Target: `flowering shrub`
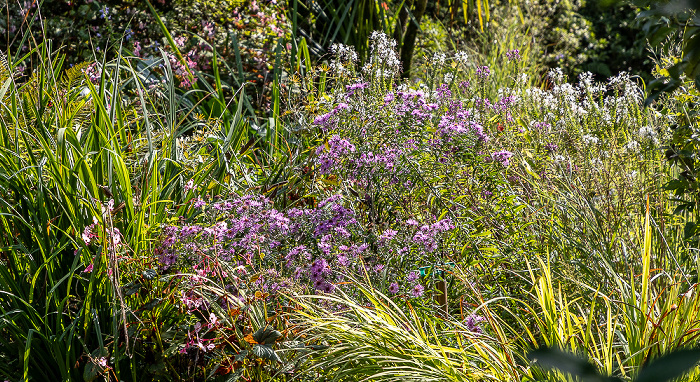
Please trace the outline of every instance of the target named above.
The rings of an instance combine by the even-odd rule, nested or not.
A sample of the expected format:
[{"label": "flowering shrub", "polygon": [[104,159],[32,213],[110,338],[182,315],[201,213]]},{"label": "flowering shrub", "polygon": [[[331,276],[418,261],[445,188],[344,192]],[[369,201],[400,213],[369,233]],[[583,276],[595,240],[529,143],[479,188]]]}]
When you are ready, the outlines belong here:
[{"label": "flowering shrub", "polygon": [[[218,59],[236,68],[236,73],[229,73],[222,64],[219,70],[224,82],[238,86],[249,81],[262,90],[266,81],[271,81],[269,73],[275,61],[275,49],[279,41],[286,47],[289,33],[283,4],[275,1],[204,1],[156,0],[151,2],[159,13],[161,19],[170,31],[190,70],[212,74],[213,47],[217,47]],[[42,2],[41,16],[45,18],[46,28],[34,35],[38,42],[48,39],[53,40],[56,46],[61,45],[68,64],[97,61],[101,63],[103,53],[112,58],[120,45],[125,50],[121,53],[146,59],[161,58],[160,50],[164,49],[180,85],[185,88],[191,87],[192,79],[187,73],[184,63],[177,58],[145,2],[100,0]],[[38,2],[33,1],[7,2],[7,17],[0,21],[0,50],[13,52],[26,53],[30,45],[19,46],[31,20],[39,15]],[[239,43],[234,48],[233,38]],[[238,61],[243,72],[238,72]],[[36,31],[37,21],[31,31]]]},{"label": "flowering shrub", "polygon": [[[302,172],[308,181],[306,196],[283,203],[243,187],[234,193],[204,199],[208,186],[190,181],[184,187],[184,215],[160,227],[153,255],[123,262],[125,300],[138,319],[128,318],[142,351],[161,365],[152,373],[167,376],[171,368],[186,370],[193,379],[209,373],[259,375],[282,373],[309,349],[296,338],[293,325],[283,316],[290,308],[288,294],[349,295],[364,303],[353,282],[364,279],[395,301],[408,301],[431,312],[435,292],[429,278],[440,278],[446,263],[454,263],[455,272],[468,272],[487,298],[516,283],[503,276],[513,264],[519,265],[530,252],[546,250],[525,214],[541,218],[551,209],[533,183],[539,180],[542,189],[559,187],[573,174],[587,180],[580,192],[596,191],[590,204],[609,214],[614,204],[625,203],[634,197],[624,192],[642,190],[642,181],[632,176],[631,158],[651,158],[660,136],[655,114],[640,111],[641,96],[635,84],[624,74],[601,84],[584,74],[578,84],[568,84],[560,71],[551,71],[552,89],[531,88],[520,73],[512,73],[512,87],[495,89],[492,78],[501,68],[468,62],[463,51],[453,57],[437,54],[429,65],[436,75],[418,83],[397,82],[400,72],[391,40],[379,34],[372,36],[374,57],[362,65],[349,47],[336,46],[329,89],[318,97],[303,99],[310,108],[289,111],[301,133],[316,137]],[[458,287],[449,289],[448,305],[459,307],[468,332],[480,335],[489,330],[480,314],[466,312],[471,304],[480,303]],[[120,237],[96,223],[82,232],[85,242],[104,237]],[[512,71],[521,57],[518,50],[509,50],[501,57],[505,68]],[[611,164],[630,171],[630,176],[610,179],[605,171]],[[94,66],[87,71],[95,76],[100,67]]]},{"label": "flowering shrub", "polygon": [[379,286],[391,284],[390,289],[395,295],[399,290],[398,282],[404,284],[402,276],[406,276],[407,288],[414,288],[419,280],[415,273],[402,274],[400,264],[419,254],[435,251],[439,242],[453,227],[449,219],[421,225],[415,219],[400,223],[400,231],[387,229],[377,234],[363,227],[354,211],[346,207],[341,195],[335,195],[319,202],[316,208],[294,208],[281,212],[273,208],[271,202],[263,197],[249,195],[204,206],[193,206],[192,209],[203,209],[196,224],[165,227],[157,252],[161,271],[169,273],[190,269],[207,274],[212,262],[227,262],[237,267],[233,281],[253,276],[256,289],[273,296],[282,291],[330,293],[349,276],[374,280]]}]

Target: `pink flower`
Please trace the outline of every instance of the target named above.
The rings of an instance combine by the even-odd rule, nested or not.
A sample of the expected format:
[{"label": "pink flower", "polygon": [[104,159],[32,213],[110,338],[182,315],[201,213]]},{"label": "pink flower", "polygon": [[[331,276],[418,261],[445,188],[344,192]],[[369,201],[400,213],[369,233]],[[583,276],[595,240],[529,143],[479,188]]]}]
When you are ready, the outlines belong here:
[{"label": "pink flower", "polygon": [[93,270],[93,265],[92,263],[88,265],[82,272],[83,273],[91,273]]}]

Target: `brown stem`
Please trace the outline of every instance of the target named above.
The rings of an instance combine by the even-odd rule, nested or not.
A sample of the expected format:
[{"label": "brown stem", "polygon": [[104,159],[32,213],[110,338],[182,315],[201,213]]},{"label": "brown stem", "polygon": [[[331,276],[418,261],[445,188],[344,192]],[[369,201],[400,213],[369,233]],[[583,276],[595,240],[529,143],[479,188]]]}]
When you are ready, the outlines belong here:
[{"label": "brown stem", "polygon": [[415,45],[419,24],[426,8],[427,0],[417,0],[415,4],[413,15],[416,22],[410,22],[407,27],[401,47],[401,61],[403,69],[402,77],[407,79],[410,75],[411,61]]},{"label": "brown stem", "polygon": [[401,47],[406,24],[408,16],[408,7],[412,6],[413,0],[407,0],[401,9],[394,29],[393,36],[394,40],[397,42],[397,46]]}]

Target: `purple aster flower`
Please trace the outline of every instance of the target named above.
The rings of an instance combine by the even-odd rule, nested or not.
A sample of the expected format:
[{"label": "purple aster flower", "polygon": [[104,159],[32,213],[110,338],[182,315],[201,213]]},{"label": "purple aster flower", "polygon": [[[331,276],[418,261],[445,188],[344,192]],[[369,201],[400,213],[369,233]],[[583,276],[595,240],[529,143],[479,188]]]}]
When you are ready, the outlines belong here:
[{"label": "purple aster flower", "polygon": [[411,282],[416,281],[419,277],[418,273],[414,271],[413,271],[407,276],[406,280],[407,282]]},{"label": "purple aster flower", "polygon": [[379,238],[379,243],[383,245],[384,244],[388,241],[394,239],[398,231],[390,229],[388,229],[382,233]]},{"label": "purple aster flower", "polygon": [[510,163],[509,160],[513,155],[513,153],[505,150],[501,150],[503,151],[499,151],[492,154],[492,159],[497,161],[501,163],[502,165],[507,167]]},{"label": "purple aster flower", "polygon": [[420,297],[423,295],[424,291],[424,287],[420,284],[416,284],[413,288],[411,292],[411,294],[415,297]]},{"label": "purple aster flower", "polygon": [[389,287],[389,293],[390,291],[393,295],[394,294],[398,293],[399,289],[399,287],[398,283],[394,282]]},{"label": "purple aster flower", "polygon": [[335,289],[335,285],[331,283],[326,282],[323,286],[321,290],[322,290],[326,293],[332,293]]},{"label": "purple aster flower", "polygon": [[395,97],[393,92],[389,92],[391,93],[387,93],[384,98],[384,105],[387,105],[393,101]]},{"label": "purple aster flower", "polygon": [[480,325],[483,322],[487,320],[484,317],[472,314],[470,314],[466,319],[465,324],[468,330],[474,333],[483,334],[483,330]]},{"label": "purple aster flower", "polygon": [[351,263],[347,256],[343,255],[339,255],[337,259],[338,260],[338,264],[344,267],[348,267]]},{"label": "purple aster flower", "polygon": [[366,89],[369,85],[368,81],[363,83],[359,83],[348,85],[346,87],[347,92],[348,90],[348,95],[353,95],[356,91]]}]

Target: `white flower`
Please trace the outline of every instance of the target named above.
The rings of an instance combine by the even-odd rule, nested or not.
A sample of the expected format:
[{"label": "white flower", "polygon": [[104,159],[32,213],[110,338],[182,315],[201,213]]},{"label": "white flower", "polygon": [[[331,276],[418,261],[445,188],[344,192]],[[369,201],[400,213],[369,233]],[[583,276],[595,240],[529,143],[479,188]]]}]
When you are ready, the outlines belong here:
[{"label": "white flower", "polygon": [[555,68],[550,70],[548,74],[549,78],[553,80],[556,83],[563,83],[565,77],[562,69],[560,68]]},{"label": "white flower", "polygon": [[401,65],[398,55],[395,50],[396,45],[396,41],[390,38],[382,32],[374,31],[370,36],[371,57],[369,63],[363,69],[368,73],[373,69],[375,69],[377,73],[381,73],[385,76],[390,76],[399,72]]},{"label": "white flower", "polygon": [[353,46],[346,45],[342,44],[333,44],[331,47],[331,52],[335,55],[336,59],[337,59],[343,63],[355,63],[358,59],[357,54]]},{"label": "white flower", "polygon": [[603,162],[598,158],[594,158],[590,160],[590,164],[594,169],[599,170],[602,166],[603,168]]},{"label": "white flower", "polygon": [[433,56],[432,60],[432,64],[438,66],[443,66],[445,62],[446,58],[446,56],[445,54],[440,52],[436,52]]},{"label": "white flower", "polygon": [[624,150],[626,151],[635,153],[639,151],[640,149],[640,145],[637,141],[633,140],[630,140],[628,143],[623,146]]},{"label": "white flower", "polygon": [[581,137],[585,145],[593,145],[598,144],[599,140],[600,139],[596,137],[591,135],[585,135]]},{"label": "white flower", "polygon": [[335,56],[329,65],[331,69],[339,74],[350,74],[348,68],[354,66],[358,59],[358,57],[354,47],[346,45],[340,44],[333,44],[330,49],[334,56]]},{"label": "white flower", "polygon": [[455,53],[455,60],[459,63],[463,64],[467,64],[468,62],[469,57],[467,53],[464,51],[459,51]]},{"label": "white flower", "polygon": [[643,126],[639,129],[638,134],[639,138],[645,140],[650,140],[656,144],[657,142],[658,144],[658,135],[656,131],[650,126],[646,125],[648,126]]}]

